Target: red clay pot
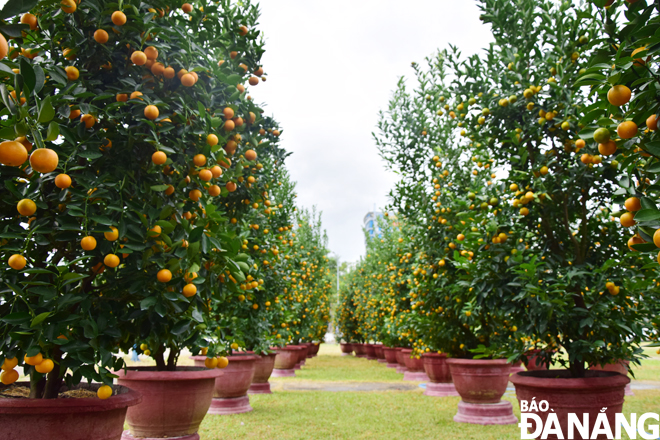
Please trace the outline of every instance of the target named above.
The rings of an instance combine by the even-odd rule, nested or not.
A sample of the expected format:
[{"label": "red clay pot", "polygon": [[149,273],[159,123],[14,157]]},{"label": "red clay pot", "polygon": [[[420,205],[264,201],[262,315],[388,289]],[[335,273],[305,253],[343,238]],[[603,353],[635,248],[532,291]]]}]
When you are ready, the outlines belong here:
[{"label": "red clay pot", "polygon": [[[229,361],[229,365],[222,370],[223,376],[216,379],[212,402],[210,407],[208,413],[214,415],[222,415],[242,413],[252,411],[247,393],[255,374],[255,364],[261,358],[257,355],[251,354],[236,354],[227,357]],[[203,365],[206,358],[205,356],[194,356],[195,366]]]},{"label": "red clay pot", "polygon": [[385,360],[383,350],[383,345],[381,344],[374,344],[374,349],[376,358],[380,361],[379,362],[382,360],[383,361]]},{"label": "red clay pot", "polygon": [[340,343],[340,349],[342,353],[342,356],[345,356],[350,355],[353,351],[353,344],[349,343]]},{"label": "red clay pot", "polygon": [[[606,364],[603,368],[599,365],[590,366],[590,370],[599,371],[612,371],[627,376],[629,372],[629,361],[625,360],[621,360],[610,364]],[[634,395],[634,393],[632,392],[630,383],[626,385],[625,391],[625,395]]]},{"label": "red clay pot", "polygon": [[429,379],[424,370],[424,365],[423,360],[421,357],[418,359],[412,356],[413,349],[403,349],[401,350],[407,370],[404,374],[403,380],[414,381],[428,381]]},{"label": "red clay pot", "polygon": [[383,346],[382,350],[386,361],[387,362],[386,366],[390,368],[395,368],[398,366],[397,357],[396,359],[397,354],[397,350],[398,349],[389,347]]},{"label": "red clay pot", "polygon": [[[122,386],[114,386],[114,395],[106,400],[96,398],[40,399],[24,399],[0,398],[0,439],[9,440],[45,439],[52,440],[121,440],[127,408],[141,403],[142,397],[140,393]],[[73,388],[89,389],[95,392],[101,384],[81,384]],[[29,382],[21,382],[17,385],[29,387]],[[0,384],[0,390],[7,387]]]},{"label": "red clay pot", "polygon": [[304,347],[293,345],[283,347],[277,348],[271,347],[271,350],[275,351],[276,355],[274,365],[274,369],[271,377],[294,377],[295,373],[294,369],[300,356],[300,352]]},{"label": "red clay pot", "polygon": [[[612,430],[615,425],[615,414],[622,412],[625,386],[631,381],[628,377],[615,372],[603,371],[587,371],[585,378],[570,378],[569,370],[540,370],[517,373],[511,377],[511,381],[515,386],[517,399],[530,401],[535,397],[536,402],[546,400],[553,411],[557,416],[565,439],[568,433],[568,413],[575,413],[582,423],[584,413],[589,413],[589,433],[592,432],[596,419],[602,408],[607,408],[605,412]],[[532,412],[540,417],[544,424],[551,411],[544,412]],[[536,429],[534,421],[530,420],[532,424],[532,433]],[[578,432],[575,432],[575,439],[582,439]],[[557,436],[551,435],[547,439],[557,439]],[[608,437],[600,435],[597,439],[605,439]]]},{"label": "red clay pot", "polygon": [[189,439],[199,439],[196,433],[210,406],[216,379],[223,374],[223,370],[192,367],[177,367],[177,371],[156,371],[154,367],[138,367],[118,372],[117,383],[137,391],[143,395],[142,403],[129,409],[126,418],[130,433],[125,433],[124,439],[135,437],[157,438],[182,437]]},{"label": "red clay pot", "polygon": [[375,345],[373,344],[364,344],[365,351],[367,360],[376,360],[377,358],[375,352]]},{"label": "red clay pot", "polygon": [[402,352],[403,348],[401,347],[397,347],[396,350],[396,357],[398,365],[398,367],[396,367],[396,372],[399,373],[404,373],[408,370],[405,363],[405,359]]},{"label": "red clay pot", "polygon": [[430,382],[435,383],[453,383],[453,382],[449,366],[447,363],[447,354],[429,353],[424,353],[422,357],[424,369],[429,378]]},{"label": "red clay pot", "polygon": [[298,362],[294,368],[296,370],[300,370],[301,368],[305,363],[305,362],[309,348],[309,347],[308,343],[301,343],[297,345],[303,348],[298,352],[299,354]]},{"label": "red clay pot", "polygon": [[495,359],[491,360],[481,359],[477,360],[473,359],[465,359],[449,358],[447,361],[454,384],[463,401],[467,403],[483,404],[488,403],[498,403],[505,392],[509,379],[511,364],[505,359]]},{"label": "red clay pot", "polygon": [[318,354],[320,347],[321,342],[317,342],[319,343],[313,343],[313,345],[311,347],[312,357],[316,357]]},{"label": "red clay pot", "polygon": [[436,397],[455,396],[459,395],[454,385],[447,360],[447,354],[429,353],[423,353],[422,358],[425,371],[430,381],[426,384],[426,389],[423,395]]},{"label": "red clay pot", "polygon": [[351,344],[357,358],[358,357],[363,358],[367,356],[366,353],[366,349],[365,344],[359,343],[353,343]]},{"label": "red clay pot", "polygon": [[549,364],[540,364],[542,357],[534,355],[542,350],[531,350],[527,357],[527,361],[524,363],[525,367],[528,371],[547,370],[549,369]]},{"label": "red clay pot", "polygon": [[255,371],[252,383],[248,391],[248,394],[271,394],[269,380],[274,368],[276,353],[260,354],[260,359],[255,362]]}]

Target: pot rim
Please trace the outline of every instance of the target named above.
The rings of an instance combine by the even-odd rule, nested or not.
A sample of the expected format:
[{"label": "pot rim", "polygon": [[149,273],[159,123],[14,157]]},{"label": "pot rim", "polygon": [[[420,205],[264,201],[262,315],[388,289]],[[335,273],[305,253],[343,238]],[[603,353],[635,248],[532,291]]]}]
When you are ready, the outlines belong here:
[{"label": "pot rim", "polygon": [[286,345],[288,346],[280,347],[271,347],[271,349],[275,351],[277,354],[277,350],[287,350],[291,351],[302,350],[306,348],[307,347],[296,345]]},{"label": "pot rim", "polygon": [[479,367],[486,366],[503,366],[509,364],[507,359],[474,359],[452,358],[447,358],[447,363],[450,364],[470,367],[471,366]]},{"label": "pot rim", "polygon": [[179,367],[174,371],[156,371],[154,367],[129,367],[113,373],[119,377],[116,379],[129,381],[133,380],[138,381],[178,381],[208,379],[214,379],[223,375],[223,370],[216,368],[212,369],[208,369],[204,367]]},{"label": "pot rim", "polygon": [[[43,399],[5,398],[0,398],[0,414],[25,414],[25,409],[30,409],[34,410],[43,409],[50,413],[83,412],[98,412],[109,411],[121,408],[125,408],[139,404],[143,398],[142,394],[123,385],[113,385],[113,390],[120,390],[121,394],[113,395],[107,399],[103,400],[96,397],[90,398]],[[103,384],[99,383],[87,384],[82,383],[72,388],[78,388],[89,389],[95,391]],[[30,387],[30,382],[16,382],[15,384]],[[56,409],[61,411],[52,411]]]},{"label": "pot rim", "polygon": [[[587,370],[588,377],[581,378],[561,377],[556,377],[557,375],[568,375],[570,370],[560,369],[552,370],[535,370],[515,373],[510,377],[510,381],[516,386],[524,386],[528,387],[578,390],[598,388],[610,388],[623,387],[631,382],[629,377],[616,372],[593,370]],[[540,376],[554,376],[554,377],[537,377]]]},{"label": "pot rim", "polygon": [[[255,360],[253,361],[259,360],[261,356],[260,355],[250,354],[236,354],[232,355],[225,356],[230,362],[233,361],[250,361]],[[204,360],[208,357],[204,356],[191,356],[191,359],[196,360]]]},{"label": "pot rim", "polygon": [[423,353],[422,356],[422,358],[433,358],[437,359],[444,358],[448,358],[446,353],[440,353],[442,354],[436,353]]}]

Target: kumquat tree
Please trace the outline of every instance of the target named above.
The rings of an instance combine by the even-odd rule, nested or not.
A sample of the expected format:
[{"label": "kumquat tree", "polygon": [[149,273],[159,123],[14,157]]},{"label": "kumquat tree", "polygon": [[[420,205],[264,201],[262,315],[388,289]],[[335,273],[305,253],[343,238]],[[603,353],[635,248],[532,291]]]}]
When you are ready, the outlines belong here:
[{"label": "kumquat tree", "polygon": [[[153,357],[159,370],[174,370],[182,349],[207,352],[210,360],[232,348],[266,349],[272,341],[267,303],[277,297],[279,284],[266,291],[262,273],[277,256],[275,233],[294,222],[291,197],[284,191],[278,204],[269,197],[282,184],[286,152],[277,145],[280,132],[274,120],[263,116],[244,85],[257,86],[264,71],[259,62],[264,47],[255,25],[258,14],[255,5],[228,2],[181,6],[167,1],[149,3],[122,1],[93,3],[8,2],[1,14],[9,22],[0,29],[10,43],[0,39],[2,113],[0,155],[2,183],[2,294],[0,301],[4,385],[18,380],[17,365],[26,367],[32,381],[31,397],[55,398],[63,380],[70,385],[85,379],[109,383],[124,363],[116,354],[139,344],[139,351]],[[314,310],[308,314],[310,321],[328,314]],[[315,271],[324,271],[324,259],[315,259]]]}]

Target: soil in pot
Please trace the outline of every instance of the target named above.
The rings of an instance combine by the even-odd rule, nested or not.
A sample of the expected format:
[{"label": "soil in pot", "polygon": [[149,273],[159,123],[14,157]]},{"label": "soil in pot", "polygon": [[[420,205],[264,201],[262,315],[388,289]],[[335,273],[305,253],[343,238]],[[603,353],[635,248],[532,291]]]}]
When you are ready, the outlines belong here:
[{"label": "soil in pot", "polygon": [[[584,420],[584,414],[588,414],[589,422],[588,435],[584,437],[578,432],[574,431],[574,439],[589,439],[599,415],[603,411],[609,422],[609,426],[613,429],[615,425],[615,414],[622,412],[624,400],[625,386],[631,381],[628,377],[615,372],[588,370],[585,378],[571,378],[568,370],[538,370],[518,373],[512,376],[511,381],[514,385],[519,403],[523,401],[530,402],[534,400],[538,403],[546,400],[549,408],[545,411],[526,411],[540,417],[544,427],[549,416],[556,417],[564,438],[568,438],[568,414],[572,413],[576,415],[581,424]],[[538,428],[533,420],[527,420],[530,426],[527,430],[534,434]],[[597,439],[607,439],[608,435],[599,435]],[[558,439],[554,434],[547,437],[549,439]],[[541,437],[542,429],[537,435]]]},{"label": "soil in pot", "polygon": [[144,396],[140,404],[129,408],[126,419],[129,429],[122,438],[130,440],[134,438],[158,438],[181,437],[187,440],[198,439],[197,431],[210,406],[216,379],[223,374],[223,370],[194,367],[177,367],[177,371],[156,371],[155,367],[137,367],[117,372],[117,383],[137,391]]},{"label": "soil in pot", "polygon": [[140,393],[122,386],[113,386],[113,396],[104,400],[97,398],[96,391],[101,384],[81,384],[71,389],[62,388],[59,399],[30,399],[17,397],[25,394],[29,395],[29,382],[19,382],[8,386],[0,385],[0,391],[6,391],[11,397],[0,396],[0,433],[3,440],[45,439],[52,440],[121,440],[128,407],[139,404],[143,398]]}]

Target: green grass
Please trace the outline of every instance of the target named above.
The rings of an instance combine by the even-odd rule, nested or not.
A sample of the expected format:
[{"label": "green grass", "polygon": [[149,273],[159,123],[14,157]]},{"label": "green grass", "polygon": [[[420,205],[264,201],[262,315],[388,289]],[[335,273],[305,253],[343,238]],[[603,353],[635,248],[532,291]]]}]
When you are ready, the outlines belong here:
[{"label": "green grass", "polygon": [[342,356],[338,345],[334,344],[322,344],[317,357],[307,360],[304,368],[296,371],[296,378],[279,378],[276,380],[299,380],[332,381],[351,382],[355,381],[366,382],[401,382],[403,375],[395,372],[395,370],[375,361],[362,358],[357,358],[353,356]]},{"label": "green grass", "polygon": [[[436,398],[424,396],[416,392],[280,392],[270,395],[255,395],[250,397],[254,412],[229,416],[206,416],[199,433],[203,440],[222,440],[230,438],[251,439],[415,439],[477,439],[481,440],[520,439],[520,431],[517,425],[497,426],[483,426],[454,423],[452,419],[455,413],[459,398],[455,397]],[[623,413],[658,411],[660,402],[660,390],[636,391],[635,396],[627,397]],[[519,416],[518,405],[514,397],[505,397],[514,404],[514,413]]]}]

